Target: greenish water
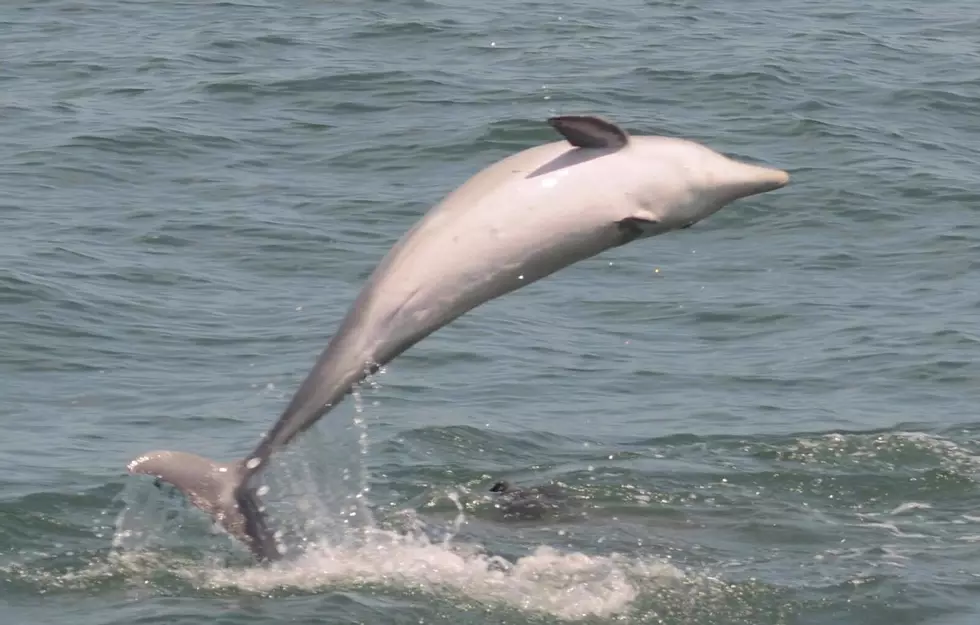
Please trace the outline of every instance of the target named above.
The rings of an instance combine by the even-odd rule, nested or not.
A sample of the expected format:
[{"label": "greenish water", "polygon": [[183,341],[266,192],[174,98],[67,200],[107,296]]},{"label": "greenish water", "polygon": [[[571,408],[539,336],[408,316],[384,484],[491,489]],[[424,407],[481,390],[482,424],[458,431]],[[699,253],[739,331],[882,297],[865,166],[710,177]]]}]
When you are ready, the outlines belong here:
[{"label": "greenish water", "polygon": [[[318,1],[188,2],[17,0],[0,5],[0,605],[4,624],[370,623],[973,624],[980,613],[980,454],[977,269],[980,247],[980,21],[974,2],[639,2]],[[276,522],[308,542],[281,566],[260,569],[177,498],[124,474],[125,462],[145,449],[176,448],[221,458],[239,457],[272,424],[380,256],[428,207],[474,172],[507,154],[555,138],[543,120],[557,112],[599,112],[636,133],[680,135],[793,172],[791,187],[735,204],[695,228],[617,249],[481,308],[419,344],[301,441],[270,473]],[[524,485],[560,481],[569,499],[541,519],[503,519],[486,492],[498,478]],[[371,507],[349,516],[363,487]]]}]

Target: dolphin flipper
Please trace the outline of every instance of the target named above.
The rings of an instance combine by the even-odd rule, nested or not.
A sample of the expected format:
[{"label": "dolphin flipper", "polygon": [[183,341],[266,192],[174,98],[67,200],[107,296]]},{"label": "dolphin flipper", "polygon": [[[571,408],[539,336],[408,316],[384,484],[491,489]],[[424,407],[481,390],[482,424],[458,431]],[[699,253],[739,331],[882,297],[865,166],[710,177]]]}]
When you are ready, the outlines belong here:
[{"label": "dolphin flipper", "polygon": [[281,556],[272,533],[267,527],[261,504],[255,491],[244,484],[240,486],[244,467],[239,463],[219,463],[194,454],[174,451],[154,451],[143,454],[129,463],[126,468],[130,474],[144,474],[153,476],[172,485],[182,492],[193,505],[206,512],[230,534],[244,543],[259,560],[275,560]]}]

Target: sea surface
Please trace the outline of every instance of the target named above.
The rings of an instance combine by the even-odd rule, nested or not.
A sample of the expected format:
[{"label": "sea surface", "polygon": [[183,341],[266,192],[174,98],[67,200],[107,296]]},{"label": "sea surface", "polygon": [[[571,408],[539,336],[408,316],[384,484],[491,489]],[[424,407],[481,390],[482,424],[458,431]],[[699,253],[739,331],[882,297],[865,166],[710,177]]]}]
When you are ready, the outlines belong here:
[{"label": "sea surface", "polygon": [[[686,1],[262,0],[5,0],[0,7],[0,616],[3,625],[447,624],[976,624],[980,615],[980,15],[976,0]],[[148,449],[177,449],[229,460],[242,457],[279,415],[380,257],[429,207],[475,172],[506,155],[557,138],[545,119],[559,113],[600,113],[634,133],[679,135],[792,173],[790,187],[737,202],[693,228],[611,250],[469,313],[398,358],[279,458],[269,472],[270,518],[298,539],[282,563],[264,568],[175,493],[125,473],[126,462]],[[554,507],[522,519],[505,515],[489,487],[498,480],[558,489]]]}]

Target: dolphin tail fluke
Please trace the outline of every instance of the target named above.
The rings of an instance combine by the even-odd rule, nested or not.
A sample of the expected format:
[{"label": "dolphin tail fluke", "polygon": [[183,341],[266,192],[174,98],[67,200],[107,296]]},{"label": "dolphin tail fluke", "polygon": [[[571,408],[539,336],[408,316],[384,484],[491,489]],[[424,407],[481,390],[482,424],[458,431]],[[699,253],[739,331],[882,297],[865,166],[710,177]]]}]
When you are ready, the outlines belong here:
[{"label": "dolphin tail fluke", "polygon": [[245,544],[258,559],[267,561],[278,559],[280,555],[274,536],[266,524],[263,508],[255,490],[242,483],[244,468],[240,463],[220,463],[189,453],[173,451],[153,451],[141,455],[130,462],[127,467],[129,473],[151,475],[174,486],[184,494],[193,505],[206,512],[230,534]]}]

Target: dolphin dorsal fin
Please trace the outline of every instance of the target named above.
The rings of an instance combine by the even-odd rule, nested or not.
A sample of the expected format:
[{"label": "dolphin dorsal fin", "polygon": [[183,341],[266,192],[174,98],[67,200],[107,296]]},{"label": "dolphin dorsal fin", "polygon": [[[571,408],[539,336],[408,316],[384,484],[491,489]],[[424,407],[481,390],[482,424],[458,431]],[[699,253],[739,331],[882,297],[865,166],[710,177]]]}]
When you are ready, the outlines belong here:
[{"label": "dolphin dorsal fin", "polygon": [[622,128],[611,122],[596,116],[571,116],[557,116],[548,119],[548,123],[564,137],[568,142],[577,147],[586,148],[609,148],[616,149],[624,147],[629,142],[629,136]]}]

